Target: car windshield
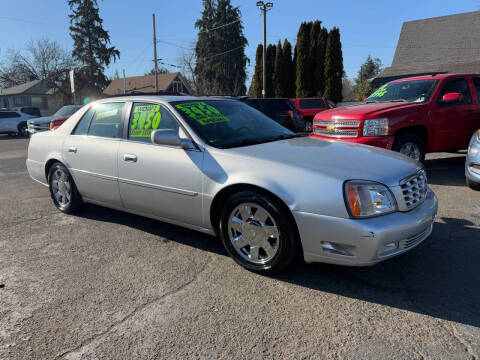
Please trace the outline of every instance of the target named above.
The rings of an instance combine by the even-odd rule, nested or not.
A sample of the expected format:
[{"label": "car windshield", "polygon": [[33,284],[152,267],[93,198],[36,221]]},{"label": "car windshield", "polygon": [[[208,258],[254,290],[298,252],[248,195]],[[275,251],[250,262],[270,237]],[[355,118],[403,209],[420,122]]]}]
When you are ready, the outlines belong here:
[{"label": "car windshield", "polygon": [[219,148],[227,148],[250,145],[290,138],[295,137],[295,133],[290,131],[255,109],[241,102],[232,100],[208,100],[182,101],[171,102],[173,107],[177,110],[202,139],[212,146]]},{"label": "car windshield", "polygon": [[71,116],[75,111],[79,109],[79,106],[69,105],[65,106],[64,106],[57,111],[54,115],[55,116],[60,117],[67,116]]},{"label": "car windshield", "polygon": [[389,83],[382,86],[366,99],[365,103],[401,102],[419,103],[423,103],[428,101],[432,95],[439,80],[431,79],[426,79],[424,80],[418,80],[394,82]]}]

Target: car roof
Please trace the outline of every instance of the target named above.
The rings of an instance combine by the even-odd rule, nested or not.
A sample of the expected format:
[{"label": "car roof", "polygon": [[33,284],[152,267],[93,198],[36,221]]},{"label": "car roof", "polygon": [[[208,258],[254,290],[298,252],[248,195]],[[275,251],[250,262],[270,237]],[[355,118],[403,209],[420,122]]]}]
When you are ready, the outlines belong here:
[{"label": "car roof", "polygon": [[439,80],[447,78],[460,77],[475,76],[479,76],[480,78],[480,74],[468,74],[456,73],[454,74],[450,73],[446,73],[444,74],[424,75],[420,76],[408,77],[395,80],[391,81],[392,83],[394,82],[398,82],[416,80],[436,79]]}]

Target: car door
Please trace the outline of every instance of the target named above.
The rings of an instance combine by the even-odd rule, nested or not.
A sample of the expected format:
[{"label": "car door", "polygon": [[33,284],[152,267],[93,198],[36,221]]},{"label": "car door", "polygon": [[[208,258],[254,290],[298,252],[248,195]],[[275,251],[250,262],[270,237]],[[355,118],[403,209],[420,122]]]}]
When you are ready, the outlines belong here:
[{"label": "car door", "polygon": [[[462,77],[447,79],[443,85],[438,95],[434,110],[432,116],[433,126],[435,137],[436,150],[442,150],[462,148],[466,146],[467,130],[468,124],[474,115],[475,105],[474,106],[469,84],[466,78]],[[459,93],[464,97],[461,102],[449,104],[442,103],[442,98],[446,93]]]},{"label": "car door", "polygon": [[96,103],[87,111],[69,136],[65,140],[63,146],[63,156],[74,178],[77,187],[81,195],[89,201],[120,208],[122,207],[118,185],[118,174],[117,159],[122,129],[122,120],[125,107],[125,102]]},{"label": "car door", "polygon": [[22,116],[18,112],[14,111],[1,111],[0,114],[0,132],[17,132],[18,130],[18,123],[20,123],[21,119]]},{"label": "car door", "polygon": [[185,149],[178,147],[153,144],[150,139],[153,129],[173,129],[184,133],[174,115],[162,104],[134,102],[131,108],[126,135],[127,139],[121,142],[118,154],[119,186],[122,200],[125,207],[140,213],[198,226],[202,226],[202,199],[201,194],[203,153],[197,148]]}]

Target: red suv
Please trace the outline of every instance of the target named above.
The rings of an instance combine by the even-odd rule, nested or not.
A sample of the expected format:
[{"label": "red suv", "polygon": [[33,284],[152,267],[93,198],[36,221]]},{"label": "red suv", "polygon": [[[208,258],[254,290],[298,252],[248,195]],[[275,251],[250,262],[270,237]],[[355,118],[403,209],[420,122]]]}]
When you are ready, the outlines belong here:
[{"label": "red suv", "polygon": [[318,113],[335,107],[334,103],[327,99],[322,97],[313,97],[311,98],[300,98],[290,99],[291,102],[295,107],[298,111],[301,118],[305,120],[305,131],[312,132],[313,117]]},{"label": "red suv", "polygon": [[475,130],[480,128],[480,75],[468,74],[443,74],[439,75],[413,77],[393,81],[382,86],[366,99],[363,104],[349,107],[338,108],[317,114],[314,119],[312,137],[331,138],[381,147],[398,151],[416,160],[423,161],[426,153],[467,148],[470,139]]}]

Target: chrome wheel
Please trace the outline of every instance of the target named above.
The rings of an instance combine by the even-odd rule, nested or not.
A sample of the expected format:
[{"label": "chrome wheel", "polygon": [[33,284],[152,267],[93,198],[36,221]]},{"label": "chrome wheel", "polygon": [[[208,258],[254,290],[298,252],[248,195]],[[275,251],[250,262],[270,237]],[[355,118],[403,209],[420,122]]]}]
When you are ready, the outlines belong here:
[{"label": "chrome wheel", "polygon": [[256,264],[264,264],[274,258],[278,250],[279,244],[279,230],[272,215],[259,205],[252,203],[242,203],[235,208],[231,213],[228,223],[228,230],[230,242],[235,250],[241,257],[249,262]]},{"label": "chrome wheel", "polygon": [[55,201],[59,206],[63,207],[69,204],[71,200],[72,192],[71,184],[69,175],[65,171],[58,167],[51,176],[51,185],[52,189],[53,197]]},{"label": "chrome wheel", "polygon": [[399,151],[401,153],[409,157],[418,161],[420,160],[421,155],[421,151],[419,147],[416,143],[412,142],[405,142],[407,143],[403,144]]}]

